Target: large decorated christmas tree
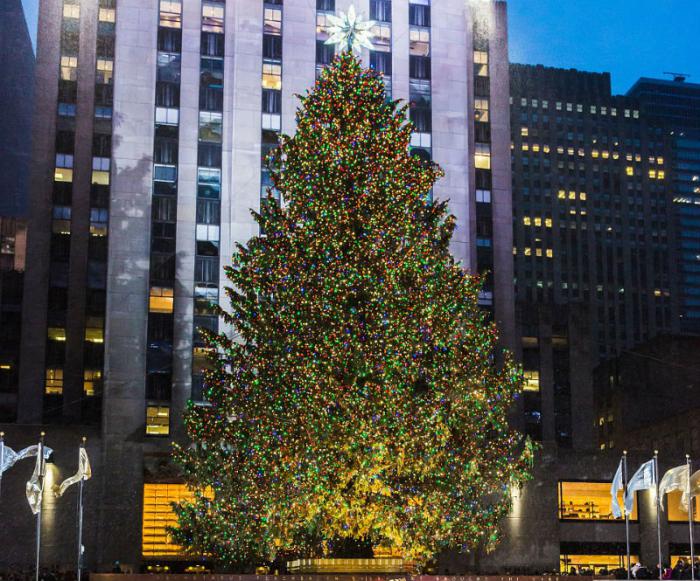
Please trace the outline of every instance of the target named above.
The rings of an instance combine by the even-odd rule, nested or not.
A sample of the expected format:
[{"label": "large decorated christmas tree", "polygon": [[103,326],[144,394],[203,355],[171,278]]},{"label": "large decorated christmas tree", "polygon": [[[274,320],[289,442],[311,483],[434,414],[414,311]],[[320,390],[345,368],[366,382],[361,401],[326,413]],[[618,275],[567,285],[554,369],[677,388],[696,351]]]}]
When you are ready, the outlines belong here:
[{"label": "large decorated christmas tree", "polygon": [[213,366],[207,377],[207,406],[191,405],[184,419],[192,445],[175,450],[189,486],[198,491],[194,501],[179,506],[176,541],[199,553],[212,556],[224,566],[285,555],[316,556],[332,550],[333,543],[353,538],[390,548],[420,564],[444,548],[467,548],[495,543],[499,521],[510,508],[510,488],[528,477],[532,449],[508,424],[508,412],[520,388],[520,373],[506,353],[502,364],[495,364],[497,331],[477,305],[480,282],[456,264],[448,248],[455,224],[444,202],[430,202],[430,191],[442,170],[409,154],[410,128],[403,108],[386,100],[382,79],[346,51],[325,70],[312,92],[302,98],[294,137],[283,136],[271,163],[274,189],[255,217],[264,233],[239,246],[228,269],[230,312],[220,312],[231,331],[209,337]]}]

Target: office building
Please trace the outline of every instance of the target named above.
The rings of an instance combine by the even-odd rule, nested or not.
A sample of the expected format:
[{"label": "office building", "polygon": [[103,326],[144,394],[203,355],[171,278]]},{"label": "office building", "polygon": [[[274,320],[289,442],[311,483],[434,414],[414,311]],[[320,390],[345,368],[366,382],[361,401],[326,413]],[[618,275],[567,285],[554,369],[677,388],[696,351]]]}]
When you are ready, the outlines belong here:
[{"label": "office building", "polygon": [[681,332],[700,333],[700,84],[686,82],[685,75],[675,75],[673,80],[640,78],[626,94],[640,101],[640,112],[658,127],[663,128],[671,142],[673,153],[670,163],[677,235],[677,266],[679,273],[679,301]]},{"label": "office building", "polygon": [[612,356],[662,332],[671,332],[678,329],[677,279],[676,268],[668,254],[676,253],[670,166],[671,144],[666,133],[645,118],[636,99],[611,95],[609,75],[522,65],[511,65],[511,123],[513,134],[513,184],[515,277],[518,303],[584,304],[590,312],[590,329],[599,359]]}]

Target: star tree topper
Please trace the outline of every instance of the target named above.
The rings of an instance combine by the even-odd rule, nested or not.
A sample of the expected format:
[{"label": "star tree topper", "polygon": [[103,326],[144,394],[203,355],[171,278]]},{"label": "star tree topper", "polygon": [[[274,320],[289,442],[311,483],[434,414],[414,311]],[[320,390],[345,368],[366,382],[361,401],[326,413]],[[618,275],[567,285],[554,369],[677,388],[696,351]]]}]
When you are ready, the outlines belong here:
[{"label": "star tree topper", "polygon": [[370,39],[370,31],[376,22],[372,20],[363,20],[361,16],[357,14],[353,5],[351,5],[346,13],[341,12],[339,16],[329,15],[326,17],[331,25],[328,30],[330,36],[325,43],[326,45],[334,44],[338,45],[341,51],[350,50],[359,50],[363,47],[373,50],[374,47]]}]

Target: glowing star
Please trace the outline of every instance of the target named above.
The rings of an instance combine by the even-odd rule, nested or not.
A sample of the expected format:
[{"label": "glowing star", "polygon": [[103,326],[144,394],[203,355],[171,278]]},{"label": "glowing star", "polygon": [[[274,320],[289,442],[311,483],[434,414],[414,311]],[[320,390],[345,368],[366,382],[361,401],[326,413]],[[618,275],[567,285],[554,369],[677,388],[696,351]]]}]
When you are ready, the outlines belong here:
[{"label": "glowing star", "polygon": [[330,36],[325,44],[329,45],[333,44],[338,45],[341,51],[358,51],[363,47],[373,50],[374,47],[370,39],[370,31],[376,22],[372,20],[363,21],[361,16],[357,15],[354,6],[350,5],[347,14],[341,12],[340,16],[328,15],[327,18],[330,25],[328,29]]}]

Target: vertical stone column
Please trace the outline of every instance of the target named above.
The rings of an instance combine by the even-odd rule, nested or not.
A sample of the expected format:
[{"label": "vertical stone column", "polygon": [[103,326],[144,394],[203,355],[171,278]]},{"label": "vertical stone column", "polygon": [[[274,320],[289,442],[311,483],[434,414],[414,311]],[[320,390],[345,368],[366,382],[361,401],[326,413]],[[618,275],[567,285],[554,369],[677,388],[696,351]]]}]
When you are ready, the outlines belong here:
[{"label": "vertical stone column", "polygon": [[146,368],[151,195],[158,2],[138,0],[119,0],[117,7],[112,168],[106,317],[105,386],[103,401],[103,455],[101,520],[98,563],[109,563],[117,559],[126,564],[138,564],[140,557],[144,425],[145,421],[145,380]]}]

